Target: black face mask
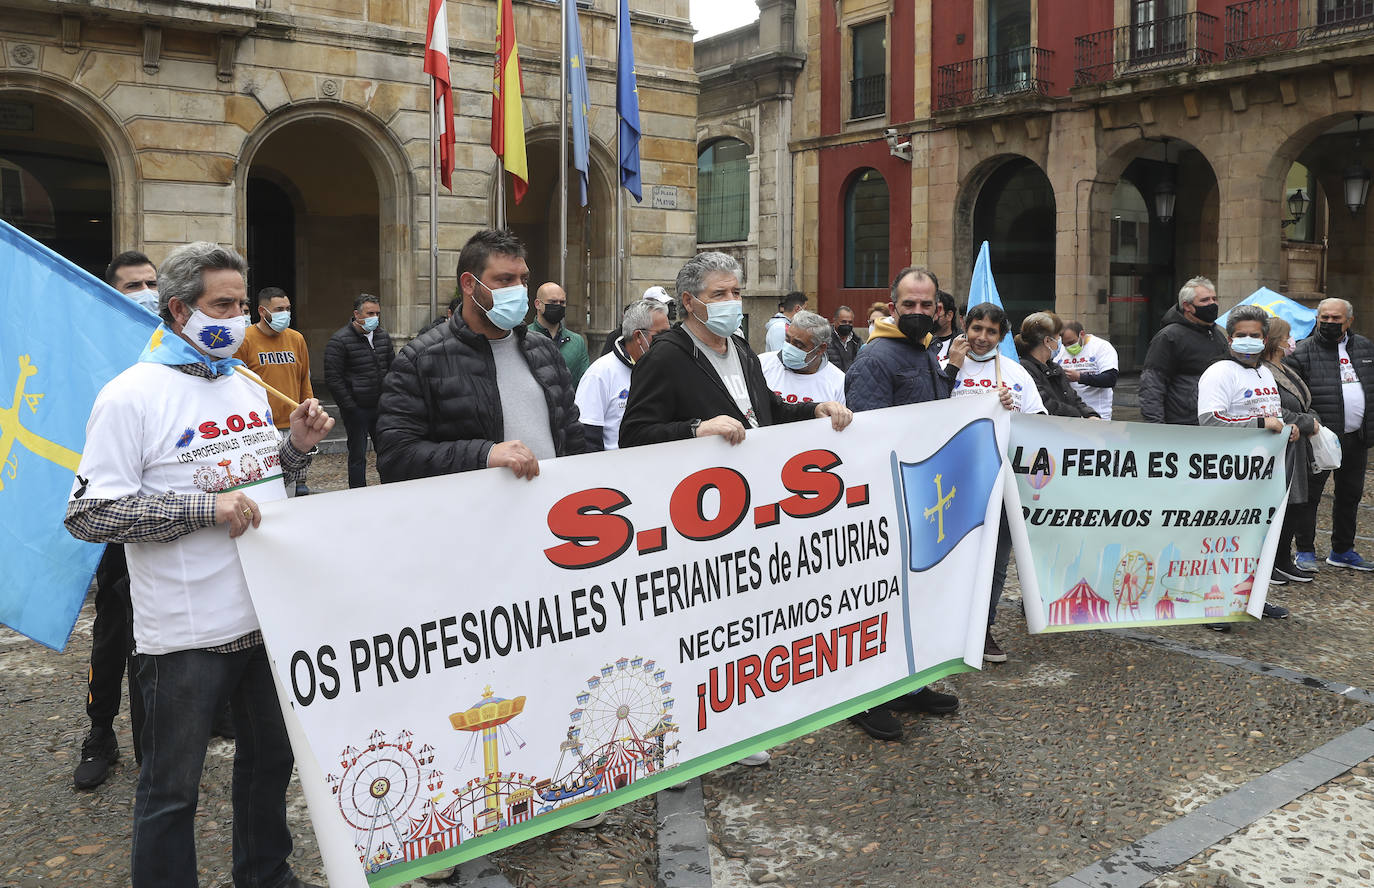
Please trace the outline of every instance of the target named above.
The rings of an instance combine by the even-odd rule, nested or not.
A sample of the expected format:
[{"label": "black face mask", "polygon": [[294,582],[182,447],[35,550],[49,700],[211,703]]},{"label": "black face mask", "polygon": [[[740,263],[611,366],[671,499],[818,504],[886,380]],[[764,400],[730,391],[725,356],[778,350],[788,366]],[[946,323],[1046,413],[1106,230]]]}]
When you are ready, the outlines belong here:
[{"label": "black face mask", "polygon": [[853,328],[853,324],[840,324],[835,328],[841,337],[847,337],[852,334]]},{"label": "black face mask", "polygon": [[1196,318],[1201,322],[1210,324],[1215,322],[1219,314],[1219,306],[1216,302],[1209,305],[1201,306],[1194,305],[1194,310]]},{"label": "black face mask", "polygon": [[566,313],[566,306],[549,304],[544,307],[544,316],[546,320],[555,325],[559,324],[564,320]]},{"label": "black face mask", "polygon": [[933,318],[921,312],[916,312],[911,314],[904,314],[898,317],[897,324],[900,332],[907,338],[918,345],[924,345],[924,340],[931,332],[933,328]]},{"label": "black face mask", "polygon": [[1317,325],[1317,332],[1319,337],[1324,341],[1331,344],[1338,343],[1344,334],[1342,322],[1319,322]]}]

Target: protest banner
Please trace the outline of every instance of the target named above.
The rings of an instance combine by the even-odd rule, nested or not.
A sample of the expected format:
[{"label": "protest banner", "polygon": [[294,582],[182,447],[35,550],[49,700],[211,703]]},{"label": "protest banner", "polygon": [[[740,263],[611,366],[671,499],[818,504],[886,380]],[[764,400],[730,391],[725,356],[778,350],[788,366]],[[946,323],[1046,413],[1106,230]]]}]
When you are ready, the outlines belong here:
[{"label": "protest banner", "polygon": [[1008,511],[1029,631],[1035,633],[1147,625],[1244,621],[1261,615],[1285,508],[1285,435],[1259,430],[1186,427],[1017,415],[1013,423],[1009,460],[1015,483],[1008,485]]},{"label": "protest banner", "polygon": [[938,678],[980,666],[1011,416],[993,399],[972,398],[862,413],[840,434],[825,419],[752,431],[737,448],[716,437],[545,461],[532,482],[495,469],[263,505],[263,526],[237,539],[242,562],[270,653],[331,886],[390,886],[558,828],[869,708]]}]

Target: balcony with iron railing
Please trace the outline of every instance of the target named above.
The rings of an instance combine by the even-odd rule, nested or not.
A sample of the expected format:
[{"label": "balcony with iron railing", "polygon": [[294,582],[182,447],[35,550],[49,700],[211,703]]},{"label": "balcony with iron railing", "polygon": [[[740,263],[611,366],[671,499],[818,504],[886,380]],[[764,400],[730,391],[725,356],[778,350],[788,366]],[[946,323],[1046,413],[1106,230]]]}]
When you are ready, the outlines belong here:
[{"label": "balcony with iron railing", "polygon": [[856,78],[851,81],[851,119],[864,118],[883,114],[886,109],[886,74],[879,74]]},{"label": "balcony with iron railing", "polygon": [[1236,59],[1367,37],[1374,33],[1374,0],[1250,0],[1226,7],[1225,40],[1225,55],[1227,59]]},{"label": "balcony with iron railing", "polygon": [[938,67],[936,110],[947,110],[999,98],[1026,94],[1048,96],[1052,88],[1050,66],[1053,52],[1034,46],[1026,46],[993,55]]},{"label": "balcony with iron railing", "polygon": [[1213,63],[1219,59],[1217,17],[1205,13],[1194,12],[1111,29],[1075,38],[1074,86],[1104,83],[1124,76]]}]

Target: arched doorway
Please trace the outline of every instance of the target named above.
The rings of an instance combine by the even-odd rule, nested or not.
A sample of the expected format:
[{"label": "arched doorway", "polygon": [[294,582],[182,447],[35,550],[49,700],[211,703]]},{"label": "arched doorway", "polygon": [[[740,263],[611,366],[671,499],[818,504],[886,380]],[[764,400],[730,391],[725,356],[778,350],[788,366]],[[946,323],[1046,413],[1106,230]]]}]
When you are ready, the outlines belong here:
[{"label": "arched doorway", "polygon": [[78,114],[55,99],[36,93],[0,91],[0,114],[8,122],[0,131],[0,218],[100,278],[114,253],[134,246],[114,244],[113,192],[111,170],[97,136]]},{"label": "arched doorway", "polygon": [[973,214],[973,259],[983,241],[988,241],[992,269],[1000,296],[1015,329],[1026,315],[1038,310],[1053,309],[1055,302],[1056,210],[1053,188],[1044,172],[1029,158],[1017,157],[1000,164],[989,176],[979,191]]},{"label": "arched doorway", "polygon": [[[581,207],[579,189],[569,154],[566,280],[558,281],[560,232],[558,182],[559,148],[556,134],[531,132],[527,142],[528,167],[532,172],[528,190],[522,202],[516,204],[509,186],[505,192],[506,224],[527,247],[530,276],[531,315],[535,290],[545,282],[559,281],[567,294],[568,308],[565,322],[568,328],[588,335],[589,348],[600,348],[600,335],[621,323],[622,306],[617,303],[614,261],[615,221],[612,190],[599,144],[592,144],[587,207]],[[632,254],[634,248],[626,236],[626,253]]]},{"label": "arched doorway", "polygon": [[867,288],[881,288],[889,285],[890,221],[890,198],[888,186],[883,176],[875,169],[867,168],[857,172],[844,193],[843,215],[844,259],[843,285],[846,289]]},{"label": "arched doorway", "polygon": [[322,379],[324,347],[330,337],[350,316],[354,299],[363,292],[383,297],[383,325],[398,332],[406,319],[395,317],[396,294],[382,292],[380,242],[380,197],[377,176],[359,144],[363,137],[352,127],[340,121],[310,118],[291,122],[271,133],[254,153],[248,170],[246,194],[247,244],[252,296],[265,286],[283,287],[294,300],[293,325],[305,336],[312,359],[311,377]]}]

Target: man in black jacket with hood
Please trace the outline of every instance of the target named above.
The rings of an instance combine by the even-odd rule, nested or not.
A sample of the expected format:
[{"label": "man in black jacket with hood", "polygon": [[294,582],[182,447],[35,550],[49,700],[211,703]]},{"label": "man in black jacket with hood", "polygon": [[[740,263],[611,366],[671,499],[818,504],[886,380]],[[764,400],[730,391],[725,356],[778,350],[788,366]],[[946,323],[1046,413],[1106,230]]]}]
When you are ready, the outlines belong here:
[{"label": "man in black jacket with hood", "polygon": [[1374,563],[1366,562],[1354,549],[1359,506],[1363,493],[1368,448],[1374,443],[1374,350],[1374,342],[1350,331],[1354,308],[1345,299],[1327,298],[1319,303],[1315,335],[1302,340],[1284,363],[1297,370],[1312,392],[1312,408],[1322,424],[1341,436],[1341,466],[1332,472],[1321,472],[1309,478],[1309,498],[1299,509],[1303,510],[1295,530],[1296,566],[1308,572],[1316,571],[1319,560],[1315,553],[1316,516],[1328,474],[1334,476],[1333,491],[1331,549],[1326,564],[1364,571],[1374,570]]},{"label": "man in black jacket with hood", "polygon": [[1215,285],[1207,278],[1199,276],[1191,279],[1181,288],[1177,307],[1169,310],[1164,317],[1162,327],[1150,343],[1143,365],[1139,387],[1140,409],[1145,422],[1197,425],[1197,390],[1199,378],[1210,364],[1229,353],[1229,343],[1224,333],[1216,324],[1218,309]]},{"label": "man in black jacket with hood", "polygon": [[385,381],[379,408],[376,443],[379,475],[387,483],[497,466],[509,467],[518,477],[529,479],[539,475],[538,460],[585,452],[586,442],[574,401],[572,378],[556,344],[545,336],[529,335],[523,320],[528,310],[528,270],[524,245],[509,231],[488,229],[477,232],[464,246],[456,268],[463,302],[447,322],[420,335],[399,352]]}]

